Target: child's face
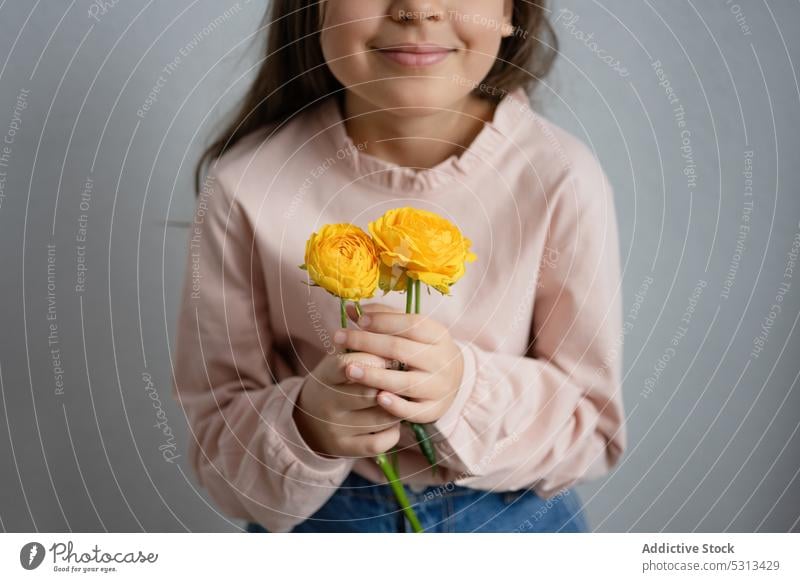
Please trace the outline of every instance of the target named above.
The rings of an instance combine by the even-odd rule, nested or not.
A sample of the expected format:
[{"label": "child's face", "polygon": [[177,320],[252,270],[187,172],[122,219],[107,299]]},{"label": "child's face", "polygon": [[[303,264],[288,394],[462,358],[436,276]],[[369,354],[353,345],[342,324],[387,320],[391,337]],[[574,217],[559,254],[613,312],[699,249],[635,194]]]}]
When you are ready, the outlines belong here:
[{"label": "child's face", "polygon": [[[329,67],[337,79],[351,91],[375,107],[382,109],[404,107],[448,108],[462,101],[487,75],[494,63],[503,37],[513,33],[511,26],[512,0],[327,0],[324,4],[324,22],[321,37],[322,50]],[[394,111],[397,115],[424,114],[424,110]]]}]

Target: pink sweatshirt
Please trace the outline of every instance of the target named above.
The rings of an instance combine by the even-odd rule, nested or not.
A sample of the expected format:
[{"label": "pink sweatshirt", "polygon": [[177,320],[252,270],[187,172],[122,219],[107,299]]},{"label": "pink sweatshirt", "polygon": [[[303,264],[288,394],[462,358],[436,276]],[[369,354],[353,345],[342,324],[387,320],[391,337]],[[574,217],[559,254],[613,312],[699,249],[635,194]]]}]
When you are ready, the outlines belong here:
[{"label": "pink sweatshirt", "polygon": [[[303,380],[325,354],[335,353],[331,337],[339,324],[339,304],[327,291],[307,286],[307,274],[300,270],[307,236],[327,223],[349,222],[363,227],[389,209],[406,205],[433,210],[451,219],[472,242],[477,259],[447,297],[423,292],[422,311],[448,326],[464,357],[464,375],[455,400],[443,417],[429,426],[443,470],[434,478],[409,429],[403,425],[399,457],[401,478],[413,488],[449,482],[476,489],[503,491],[530,488],[547,498],[582,479],[604,475],[618,461],[627,443],[620,387],[622,322],[618,236],[612,189],[596,158],[585,144],[532,110],[523,90],[517,90],[502,100],[493,117],[464,152],[424,171],[404,168],[369,155],[347,135],[338,103],[331,99],[297,117],[271,136],[265,130],[245,138],[213,166],[198,199],[187,247],[186,269],[174,353],[174,394],[186,411],[190,429],[189,459],[200,482],[227,515],[261,523],[270,531],[285,533],[320,509],[352,470],[373,482],[386,482],[372,458],[323,458],[306,446],[291,414]],[[373,300],[404,309],[405,295],[377,293]]]}]

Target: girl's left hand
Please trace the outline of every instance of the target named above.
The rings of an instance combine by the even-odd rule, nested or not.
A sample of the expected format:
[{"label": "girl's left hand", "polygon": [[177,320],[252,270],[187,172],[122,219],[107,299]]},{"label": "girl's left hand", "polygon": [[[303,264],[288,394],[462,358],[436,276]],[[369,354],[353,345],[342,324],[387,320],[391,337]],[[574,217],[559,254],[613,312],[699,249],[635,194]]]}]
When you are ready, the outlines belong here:
[{"label": "girl's left hand", "polygon": [[442,417],[454,400],[462,379],[463,361],[460,349],[454,342],[447,328],[422,314],[408,314],[382,304],[362,305],[363,316],[358,318],[352,306],[348,305],[348,314],[359,325],[360,329],[339,329],[334,336],[334,341],[338,346],[358,352],[366,352],[390,360],[397,360],[406,364],[406,371],[363,366],[354,363],[347,365],[346,374],[352,381],[378,389],[377,403],[394,416],[416,423],[431,423]]}]

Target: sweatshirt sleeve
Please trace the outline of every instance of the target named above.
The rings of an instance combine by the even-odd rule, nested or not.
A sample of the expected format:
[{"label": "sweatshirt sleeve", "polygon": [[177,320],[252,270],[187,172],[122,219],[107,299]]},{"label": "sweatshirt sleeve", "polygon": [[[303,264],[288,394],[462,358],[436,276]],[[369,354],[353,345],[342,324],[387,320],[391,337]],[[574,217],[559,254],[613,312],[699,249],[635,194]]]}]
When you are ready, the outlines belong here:
[{"label": "sweatshirt sleeve", "polygon": [[546,250],[555,259],[541,266],[534,304],[529,347],[524,356],[483,350],[473,342],[456,340],[464,358],[464,375],[453,404],[433,426],[431,438],[440,455],[442,464],[464,477],[467,486],[471,478],[495,474],[505,490],[532,488],[540,495],[547,498],[583,479],[597,477],[607,473],[617,462],[627,444],[621,390],[621,285],[617,227],[611,185],[598,163],[591,157],[584,169],[563,180],[552,199]]},{"label": "sweatshirt sleeve", "polygon": [[188,453],[192,469],[213,500],[227,515],[258,522],[271,532],[287,532],[319,509],[348,475],[354,460],[322,457],[306,446],[293,420],[292,411],[305,376],[292,375],[292,369],[275,349],[269,323],[266,287],[252,226],[237,200],[227,192],[214,169],[209,173],[197,202],[191,224],[175,347],[173,394],[185,411],[190,429]]}]

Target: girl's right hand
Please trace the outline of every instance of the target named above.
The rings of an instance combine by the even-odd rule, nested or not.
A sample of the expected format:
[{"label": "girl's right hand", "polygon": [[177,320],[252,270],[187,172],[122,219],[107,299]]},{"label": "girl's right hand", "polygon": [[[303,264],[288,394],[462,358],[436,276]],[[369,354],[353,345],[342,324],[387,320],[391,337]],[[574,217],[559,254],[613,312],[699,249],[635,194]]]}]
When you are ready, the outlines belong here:
[{"label": "girl's right hand", "polygon": [[311,373],[307,375],[300,392],[293,413],[294,420],[301,435],[309,447],[319,455],[331,457],[370,457],[389,450],[399,441],[401,420],[387,412],[377,404],[378,389],[359,384],[348,378],[346,372],[348,364],[357,363],[362,366],[386,367],[386,359],[367,353],[355,352],[325,356]]}]

